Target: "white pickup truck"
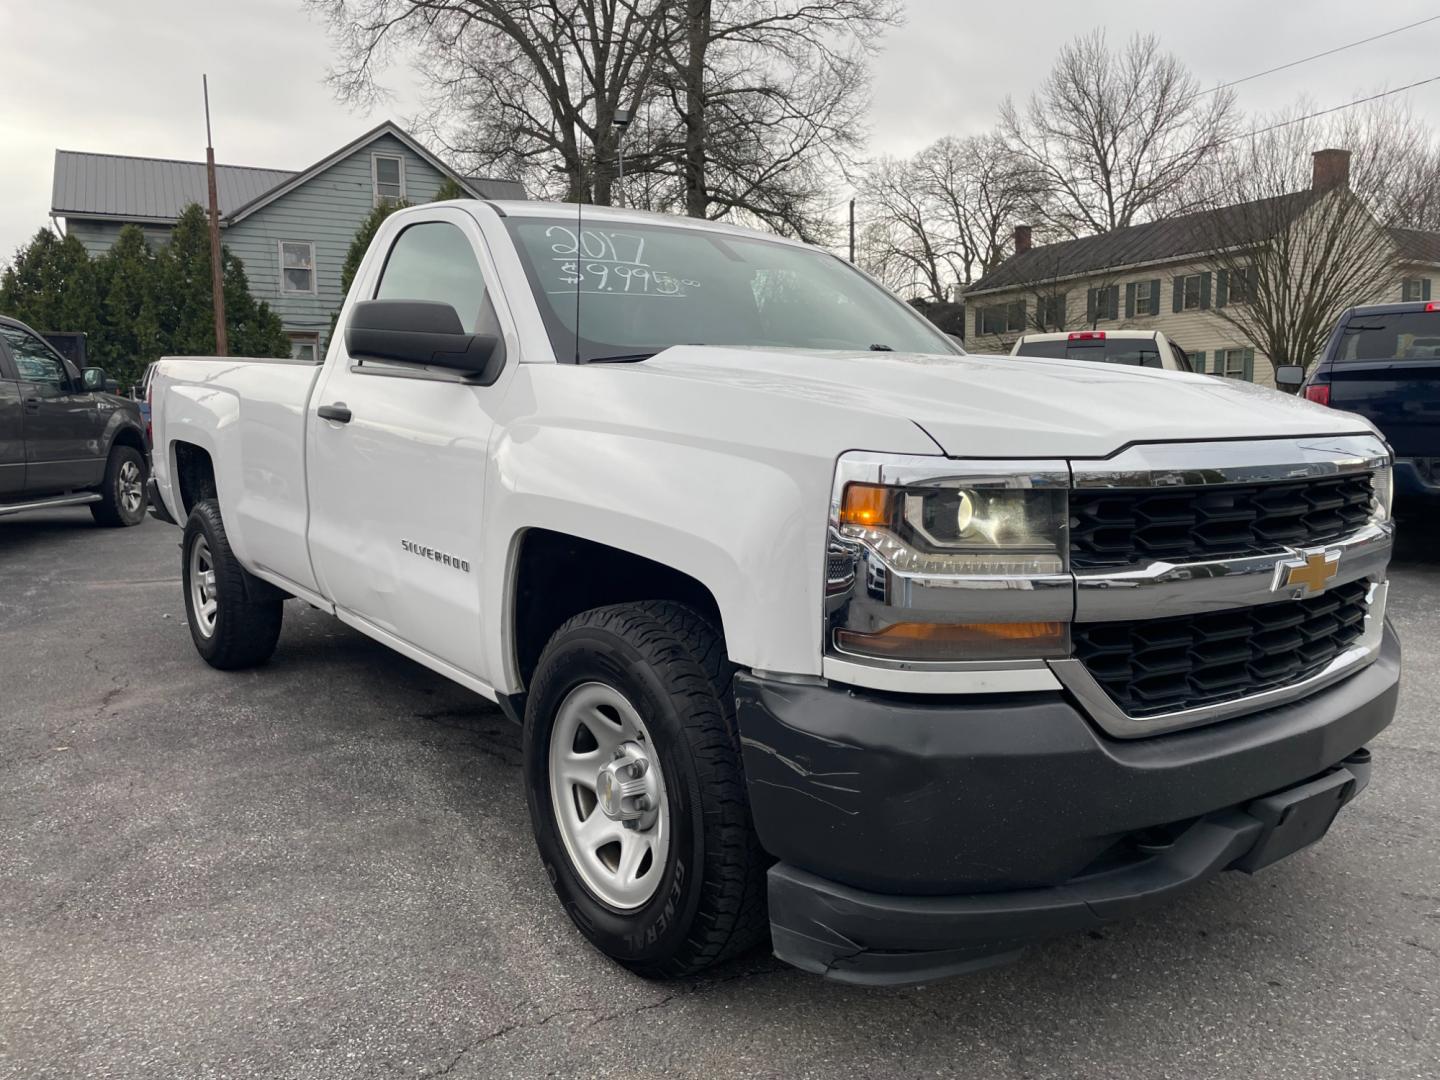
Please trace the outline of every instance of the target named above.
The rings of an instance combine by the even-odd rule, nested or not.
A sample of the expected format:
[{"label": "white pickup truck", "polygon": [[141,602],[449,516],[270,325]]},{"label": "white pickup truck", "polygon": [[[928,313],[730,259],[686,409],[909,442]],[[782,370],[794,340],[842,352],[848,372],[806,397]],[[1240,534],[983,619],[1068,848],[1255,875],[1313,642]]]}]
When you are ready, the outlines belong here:
[{"label": "white pickup truck", "polygon": [[607,954],[645,975],[684,976],[768,938],[781,959],[837,979],[885,984],[928,979],[1002,961],[1029,941],[1125,917],[1223,869],[1256,870],[1318,839],[1371,775],[1366,743],[1393,718],[1400,650],[1386,619],[1391,456],[1367,421],[1255,387],[1181,373],[1071,361],[971,356],[846,262],[808,246],[723,225],[591,207],[456,201],[404,209],[385,221],[356,277],[323,363],[164,359],[152,379],[156,514],[183,526],[183,592],[195,647],[216,668],[261,664],[276,648],[286,599],[302,600],[489,699],[521,724],[531,816],[545,870],[580,931]]}]

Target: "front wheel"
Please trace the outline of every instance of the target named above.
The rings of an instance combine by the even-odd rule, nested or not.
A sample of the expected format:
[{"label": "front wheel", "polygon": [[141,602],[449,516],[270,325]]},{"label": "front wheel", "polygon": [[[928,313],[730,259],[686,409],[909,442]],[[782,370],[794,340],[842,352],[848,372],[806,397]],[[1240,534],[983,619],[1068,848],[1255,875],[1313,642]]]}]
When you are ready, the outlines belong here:
[{"label": "front wheel", "polygon": [[217,503],[211,499],[196,503],[185,525],[182,542],[182,574],[187,620],[196,651],[213,667],[229,670],[255,666],[270,658],[278,641],[282,623],[284,593],[245,571],[231,550]]},{"label": "front wheel", "polygon": [[737,741],[731,683],[734,669],[715,630],[694,611],[671,602],[647,602],[594,609],[572,618],[555,633],[543,652],[528,697],[523,738],[530,814],[540,853],[553,887],[579,929],[602,951],[643,976],[665,978],[692,974],[754,946],[765,935],[765,859],[751,826]]},{"label": "front wheel", "polygon": [[144,456],[131,446],[118,445],[113,448],[107,462],[104,480],[100,489],[101,501],[91,505],[92,516],[98,524],[114,527],[125,527],[137,525],[143,521],[146,505],[146,481],[148,472]]}]

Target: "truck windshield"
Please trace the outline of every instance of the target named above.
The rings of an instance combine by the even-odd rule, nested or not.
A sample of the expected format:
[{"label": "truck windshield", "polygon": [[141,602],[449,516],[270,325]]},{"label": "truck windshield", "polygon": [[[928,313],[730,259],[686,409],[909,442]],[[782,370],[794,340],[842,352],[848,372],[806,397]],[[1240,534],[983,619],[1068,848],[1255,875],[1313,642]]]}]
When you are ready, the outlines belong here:
[{"label": "truck windshield", "polygon": [[958,355],[962,351],[921,316],[837,257],[814,249],[686,227],[610,221],[587,222],[578,230],[575,218],[512,216],[504,220],[519,252],[556,355],[563,360],[642,360],[667,347],[684,344],[822,350],[866,350]]},{"label": "truck windshield", "polygon": [[1379,360],[1440,360],[1440,312],[1412,311],[1354,316],[1344,328],[1336,362]]},{"label": "truck windshield", "polygon": [[1131,366],[1158,368],[1163,366],[1156,342],[1152,339],[1092,338],[1082,339],[1022,340],[1016,354],[1022,356],[1086,360]]}]

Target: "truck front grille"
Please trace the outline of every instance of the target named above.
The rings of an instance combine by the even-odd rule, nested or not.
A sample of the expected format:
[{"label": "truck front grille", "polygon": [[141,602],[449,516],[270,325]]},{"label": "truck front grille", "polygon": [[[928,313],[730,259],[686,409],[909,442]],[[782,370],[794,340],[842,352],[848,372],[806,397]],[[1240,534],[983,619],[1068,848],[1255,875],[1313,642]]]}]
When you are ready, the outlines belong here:
[{"label": "truck front grille", "polygon": [[1136,621],[1077,624],[1073,627],[1075,655],[1124,712],[1135,718],[1209,705],[1300,682],[1318,673],[1362,636],[1370,584],[1362,580],[1337,586],[1318,597],[1231,610]]},{"label": "truck front grille", "polygon": [[1071,492],[1071,567],[1078,570],[1111,568],[1162,561],[1198,560],[1272,551],[1284,546],[1309,546],[1340,538],[1363,526],[1372,512],[1373,490],[1371,473],[1364,473],[1292,482],[1174,488],[1079,490]]}]

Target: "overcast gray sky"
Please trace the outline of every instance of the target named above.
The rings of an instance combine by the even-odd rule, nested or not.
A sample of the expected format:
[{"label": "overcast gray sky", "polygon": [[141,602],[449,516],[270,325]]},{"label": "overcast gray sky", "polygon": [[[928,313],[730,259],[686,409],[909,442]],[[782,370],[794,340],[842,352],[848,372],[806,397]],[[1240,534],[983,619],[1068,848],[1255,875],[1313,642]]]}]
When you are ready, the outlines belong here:
[{"label": "overcast gray sky", "polygon": [[[2,0],[0,15],[0,261],[46,221],[55,148],[204,160],[204,134],[199,75],[208,71],[218,160],[287,169],[304,167],[386,117],[401,120],[415,106],[416,86],[403,70],[390,71],[391,103],[362,116],[335,102],[323,79],[329,53],[326,30],[291,0]],[[1024,98],[1065,40],[1103,24],[1117,40],[1137,31],[1154,32],[1208,84],[1229,81],[1300,57],[1440,13],[1440,3],[1396,0],[1376,6],[1345,0],[1212,0],[1196,5],[1026,0],[1020,3],[973,3],[962,0],[909,0],[907,26],[890,34],[874,68],[871,152],[906,153],[944,134],[988,128],[1006,94]],[[1440,74],[1440,21],[1420,28],[1238,87],[1244,108],[1271,111],[1306,93],[1320,106],[1342,103],[1355,95]],[[1405,94],[1420,117],[1440,124],[1440,82]]]}]

